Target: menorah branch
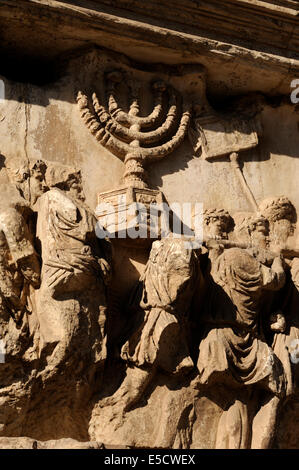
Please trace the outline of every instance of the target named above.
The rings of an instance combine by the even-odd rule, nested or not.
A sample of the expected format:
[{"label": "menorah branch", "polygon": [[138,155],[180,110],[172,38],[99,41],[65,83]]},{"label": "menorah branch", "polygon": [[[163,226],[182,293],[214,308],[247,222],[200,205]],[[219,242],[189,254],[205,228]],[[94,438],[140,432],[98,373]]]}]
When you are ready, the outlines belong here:
[{"label": "menorah branch", "polygon": [[[155,81],[152,86],[154,93],[154,108],[151,114],[146,117],[138,116],[140,107],[139,98],[140,83],[128,82],[129,92],[132,100],[127,113],[119,107],[116,95],[116,90],[121,81],[121,72],[110,72],[106,77],[108,84],[106,93],[108,97],[108,104],[107,109],[99,101],[94,92],[92,96],[92,104],[89,108],[87,96],[80,92],[77,98],[82,119],[99,143],[125,162],[124,180],[128,186],[146,187],[144,166],[152,161],[159,160],[174,151],[184,140],[191,119],[191,104],[179,99],[179,95],[172,87],[168,86],[162,81]],[[165,120],[161,123],[163,114]]]},{"label": "menorah branch", "polygon": [[103,124],[97,118],[95,114],[91,112],[88,106],[88,101],[86,96],[82,92],[78,92],[77,100],[79,107],[81,116],[83,121],[90,131],[94,136],[99,143],[109,150],[114,154],[123,160],[126,155],[130,149],[129,145],[113,137],[105,128]]},{"label": "menorah branch", "polygon": [[138,140],[142,144],[146,145],[154,143],[167,136],[176,125],[178,114],[177,103],[177,99],[173,92],[170,101],[171,105],[168,112],[164,123],[159,127],[153,131],[147,132],[142,132],[135,130],[135,126],[140,126],[139,121],[134,119],[131,116],[131,128],[127,128],[117,122],[116,119],[108,114],[103,106],[99,102],[95,94],[93,96],[93,102],[94,108],[101,122],[105,123],[105,128],[116,137],[125,140],[126,142],[130,142],[134,140]]},{"label": "menorah branch", "polygon": [[190,123],[191,115],[191,105],[186,105],[185,110],[182,115],[178,129],[176,133],[170,141],[160,146],[150,148],[142,149],[144,150],[143,154],[143,158],[146,162],[158,160],[164,157],[174,151],[183,141],[185,137],[188,127]]}]

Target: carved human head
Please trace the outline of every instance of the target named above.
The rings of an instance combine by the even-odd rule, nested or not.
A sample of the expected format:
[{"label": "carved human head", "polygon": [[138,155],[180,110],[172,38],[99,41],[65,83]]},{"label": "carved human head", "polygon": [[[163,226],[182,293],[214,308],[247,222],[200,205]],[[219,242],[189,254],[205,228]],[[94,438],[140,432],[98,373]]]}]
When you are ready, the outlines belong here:
[{"label": "carved human head", "polygon": [[266,218],[259,214],[251,214],[244,217],[238,224],[235,229],[236,235],[239,241],[241,242],[259,246],[265,248],[268,243],[269,227],[269,223]]},{"label": "carved human head", "polygon": [[227,234],[232,230],[234,223],[232,218],[228,212],[223,209],[210,208],[205,210],[203,215],[204,225],[204,229],[207,237],[216,239],[227,238]]},{"label": "carved human head", "polygon": [[85,196],[84,196],[81,178],[81,173],[82,172],[78,171],[69,175],[68,180],[67,178],[66,184],[71,195],[76,199],[85,200]]},{"label": "carved human head", "polygon": [[69,195],[75,199],[83,200],[85,199],[83,191],[82,183],[82,179],[80,170],[70,167],[63,165],[52,164],[54,165],[49,166],[47,171],[46,178],[47,182],[50,187],[56,187],[60,189],[69,193]]},{"label": "carved human head", "polygon": [[270,240],[274,243],[280,244],[286,242],[289,236],[293,235],[295,226],[295,223],[297,218],[296,213],[296,209],[288,198],[284,196],[278,197],[265,199],[259,206],[259,213],[265,218],[269,221],[270,231]]},{"label": "carved human head", "polygon": [[266,236],[269,232],[269,223],[267,219],[261,215],[254,215],[249,219],[248,223],[250,233],[255,232],[255,231],[260,233]]},{"label": "carved human head", "polygon": [[45,180],[45,175],[47,168],[47,166],[45,162],[41,160],[37,160],[31,164],[30,171],[30,201],[33,206],[37,200],[42,194],[48,190]]},{"label": "carved human head", "polygon": [[47,165],[43,160],[35,160],[28,162],[28,160],[18,159],[12,160],[11,165],[7,167],[8,175],[10,180],[15,186],[23,198],[27,201],[29,205],[34,205],[37,200],[48,188],[45,182],[45,176]]}]

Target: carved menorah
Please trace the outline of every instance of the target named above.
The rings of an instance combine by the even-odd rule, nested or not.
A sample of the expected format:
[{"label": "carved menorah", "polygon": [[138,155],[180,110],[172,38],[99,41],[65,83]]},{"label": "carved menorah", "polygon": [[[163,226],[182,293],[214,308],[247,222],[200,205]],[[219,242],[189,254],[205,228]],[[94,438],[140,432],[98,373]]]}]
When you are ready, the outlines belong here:
[{"label": "carved menorah", "polygon": [[81,116],[84,122],[99,143],[123,161],[125,165],[124,178],[125,186],[136,188],[147,188],[145,168],[148,164],[161,159],[176,149],[183,142],[191,117],[191,104],[182,98],[174,88],[160,80],[152,83],[152,87],[154,98],[154,104],[153,111],[146,117],[139,116],[140,109],[139,98],[140,84],[136,81],[127,81],[130,93],[130,103],[128,113],[119,106],[117,94],[119,84],[125,79],[121,71],[112,71],[105,75],[106,88],[105,93],[106,105],[101,105],[95,92],[92,96],[92,105],[90,107],[88,97],[79,91],[77,98]]}]

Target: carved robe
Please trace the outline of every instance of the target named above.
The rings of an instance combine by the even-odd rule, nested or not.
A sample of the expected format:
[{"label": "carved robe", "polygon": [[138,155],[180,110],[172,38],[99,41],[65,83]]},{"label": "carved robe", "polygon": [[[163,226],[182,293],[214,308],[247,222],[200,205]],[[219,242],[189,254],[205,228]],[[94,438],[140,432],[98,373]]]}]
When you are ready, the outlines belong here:
[{"label": "carved robe", "polygon": [[212,266],[211,277],[202,319],[203,325],[202,339],[200,345],[198,361],[198,367],[201,383],[210,385],[216,381],[224,382],[231,386],[249,385],[262,382],[266,388],[277,394],[283,393],[284,382],[281,364],[270,347],[265,342],[259,329],[260,301],[263,289],[276,290],[282,287],[285,278],[273,269],[264,266],[246,251],[238,248],[233,248],[224,251],[214,262]]},{"label": "carved robe", "polygon": [[190,356],[187,328],[187,318],[195,284],[198,265],[192,250],[184,249],[182,240],[164,239],[163,241],[154,243],[146,269],[142,278],[143,289],[142,300],[140,305],[143,310],[142,319],[138,327],[123,347],[121,353],[121,357],[128,362],[139,367],[157,366],[167,372],[176,373],[194,368],[194,364]]},{"label": "carved robe", "polygon": [[[95,233],[96,220],[93,215],[83,203],[73,200],[65,193],[57,189],[52,189],[38,199],[38,208],[37,237],[40,239],[43,263],[42,272],[42,282],[37,302],[37,309],[40,326],[40,349],[48,355],[52,355],[51,362],[58,363],[71,354],[73,362],[78,361],[84,356],[90,362],[96,362],[104,360],[106,356],[105,336],[106,298],[105,290],[100,263],[101,255],[99,245]],[[55,348],[55,354],[51,354]]]}]

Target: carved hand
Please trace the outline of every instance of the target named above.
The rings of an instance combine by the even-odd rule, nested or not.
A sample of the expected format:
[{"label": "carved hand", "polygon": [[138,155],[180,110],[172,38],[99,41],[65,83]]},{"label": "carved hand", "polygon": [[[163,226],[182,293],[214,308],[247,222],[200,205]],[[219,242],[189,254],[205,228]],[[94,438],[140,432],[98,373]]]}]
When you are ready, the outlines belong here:
[{"label": "carved hand", "polygon": [[98,261],[98,263],[101,269],[103,280],[106,286],[107,285],[108,285],[111,279],[111,269],[109,263],[103,258],[99,258]]}]

